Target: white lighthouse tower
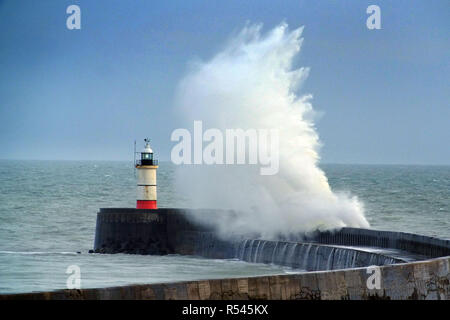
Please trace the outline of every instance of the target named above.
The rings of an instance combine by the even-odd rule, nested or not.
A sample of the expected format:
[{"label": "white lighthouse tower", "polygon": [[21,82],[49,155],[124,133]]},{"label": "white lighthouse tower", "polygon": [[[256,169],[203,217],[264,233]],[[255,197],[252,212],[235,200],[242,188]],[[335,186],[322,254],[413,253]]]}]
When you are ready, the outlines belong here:
[{"label": "white lighthouse tower", "polygon": [[144,139],[145,143],[145,146],[136,162],[135,161],[135,165],[137,172],[137,200],[136,209],[157,209],[157,186],[156,173],[158,166],[158,161],[154,159],[154,155],[149,143],[150,139]]}]

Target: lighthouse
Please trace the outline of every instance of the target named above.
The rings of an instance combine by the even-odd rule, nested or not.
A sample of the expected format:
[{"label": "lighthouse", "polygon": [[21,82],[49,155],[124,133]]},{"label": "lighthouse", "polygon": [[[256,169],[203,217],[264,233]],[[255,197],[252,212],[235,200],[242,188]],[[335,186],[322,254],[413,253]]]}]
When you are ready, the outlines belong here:
[{"label": "lighthouse", "polygon": [[157,209],[157,184],[156,173],[158,166],[158,161],[154,159],[153,151],[150,146],[150,139],[144,139],[145,143],[144,149],[139,153],[139,157],[135,162],[135,167],[137,171],[137,198],[136,209]]}]

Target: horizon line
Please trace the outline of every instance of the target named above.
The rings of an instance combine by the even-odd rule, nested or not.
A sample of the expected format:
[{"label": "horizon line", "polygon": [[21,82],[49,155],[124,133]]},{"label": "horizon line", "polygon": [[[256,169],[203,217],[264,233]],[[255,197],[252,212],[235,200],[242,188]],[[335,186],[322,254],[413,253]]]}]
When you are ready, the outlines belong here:
[{"label": "horizon line", "polygon": [[[320,162],[319,160],[318,165],[365,165],[372,166],[370,165],[377,166],[450,166],[450,163],[444,164],[446,163],[384,163],[377,163],[355,162],[336,162],[328,161]],[[46,161],[75,162],[133,162],[133,159],[128,160],[122,159],[107,159],[109,160],[101,159],[28,159],[6,158],[0,158],[0,161]],[[173,162],[170,160],[162,160],[160,159],[157,161],[167,163]]]}]

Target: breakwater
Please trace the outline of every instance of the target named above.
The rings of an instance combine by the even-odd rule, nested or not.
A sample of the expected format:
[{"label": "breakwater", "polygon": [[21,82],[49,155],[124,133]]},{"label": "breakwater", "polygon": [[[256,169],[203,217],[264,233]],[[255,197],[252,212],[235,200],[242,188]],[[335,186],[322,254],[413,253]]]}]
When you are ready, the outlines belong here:
[{"label": "breakwater", "polygon": [[450,255],[450,240],[409,233],[353,228],[342,228],[338,230],[326,231],[316,231],[306,235],[299,236],[297,240],[304,241],[313,241],[325,244],[353,246],[385,248],[395,249],[420,255],[429,258],[441,257]]},{"label": "breakwater", "polygon": [[[172,254],[195,255],[211,258],[227,259],[234,258],[257,263],[271,263],[311,271],[364,267],[372,265],[385,265],[410,261],[450,255],[450,241],[418,235],[395,232],[348,228],[333,231],[313,232],[308,234],[294,235],[287,239],[280,240],[246,239],[231,237],[226,239],[220,238],[212,225],[205,225],[196,220],[191,210],[166,208],[155,210],[117,209],[109,208],[100,210],[97,217],[97,226],[94,248],[95,252],[112,253],[159,254]],[[223,211],[203,209],[201,214],[208,214],[222,217],[234,214]],[[379,249],[377,250],[367,250],[363,247]]]},{"label": "breakwater", "polygon": [[75,290],[61,290],[50,292],[43,292],[20,294],[0,295],[0,300],[23,299],[56,300],[76,299],[85,300],[133,299],[154,300],[175,300],[179,299],[198,300],[228,300],[232,299],[247,300],[275,299],[286,300],[375,300],[379,299],[388,300],[399,299],[430,300],[450,300],[450,257],[446,257],[417,262],[389,265],[380,267],[380,289],[368,289],[367,282],[370,275],[365,268],[359,268],[331,271],[310,272],[301,274],[223,279],[193,281],[169,283],[130,285],[121,287],[99,288]]}]

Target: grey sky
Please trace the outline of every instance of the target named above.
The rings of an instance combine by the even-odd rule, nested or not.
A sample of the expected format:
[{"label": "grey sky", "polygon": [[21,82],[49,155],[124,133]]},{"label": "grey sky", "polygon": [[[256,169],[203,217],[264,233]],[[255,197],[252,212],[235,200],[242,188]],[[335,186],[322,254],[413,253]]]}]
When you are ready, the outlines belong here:
[{"label": "grey sky", "polygon": [[[208,59],[221,48],[226,40],[244,26],[247,21],[264,24],[266,31],[285,20],[292,29],[304,25],[304,43],[297,65],[311,67],[311,72],[301,92],[314,94],[313,105],[323,115],[316,124],[323,146],[321,152],[323,162],[362,163],[450,164],[449,45],[450,13],[448,0],[434,1],[195,1],[61,1],[0,0],[0,159],[81,159],[124,160],[132,158],[133,140],[149,136],[159,157],[168,161],[171,148],[170,133],[177,128],[177,117],[172,106],[176,85],[193,59]],[[82,29],[70,31],[66,27],[66,7],[78,3],[82,12]],[[367,30],[366,25],[366,7],[375,3],[381,7],[382,30]]]}]

